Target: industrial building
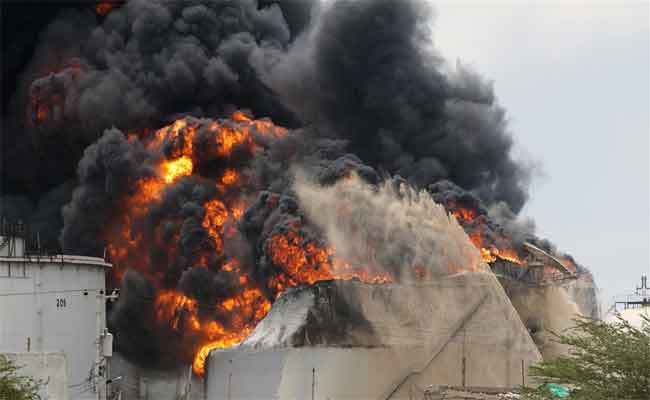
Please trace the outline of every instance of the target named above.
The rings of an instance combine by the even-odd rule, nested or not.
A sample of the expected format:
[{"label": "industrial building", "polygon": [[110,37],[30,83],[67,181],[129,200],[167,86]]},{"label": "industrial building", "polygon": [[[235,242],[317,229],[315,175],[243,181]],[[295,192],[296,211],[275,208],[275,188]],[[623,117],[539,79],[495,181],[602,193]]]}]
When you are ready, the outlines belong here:
[{"label": "industrial building", "polygon": [[310,400],[359,399],[427,399],[427,387],[449,385],[464,388],[488,388],[497,394],[529,383],[527,376],[529,366],[546,356],[566,351],[551,344],[549,332],[566,328],[576,313],[598,316],[594,282],[576,275],[550,254],[532,245],[526,244],[527,258],[521,265],[502,260],[492,264],[485,272],[467,272],[409,283],[374,285],[353,281],[331,281],[289,290],[278,299],[267,316],[241,345],[235,348],[211,351],[206,368],[206,398],[213,400],[305,399]]},{"label": "industrial building", "polygon": [[[105,303],[115,295],[105,293],[105,276],[110,264],[104,258],[69,255],[47,255],[31,250],[22,226],[1,224],[0,241],[0,353],[6,354],[25,367],[24,372],[44,381],[43,398],[50,400],[119,399],[123,400],[206,399],[214,400],[311,399],[420,399],[432,395],[431,387],[486,388],[509,390],[527,382],[528,367],[556,349],[547,349],[539,333],[558,326],[546,312],[550,307],[561,321],[568,321],[575,312],[594,314],[595,295],[593,283],[580,280],[541,250],[530,247],[530,258],[521,266],[500,262],[481,272],[466,272],[406,282],[377,285],[353,281],[324,281],[294,288],[280,295],[268,314],[240,346],[210,352],[204,380],[192,375],[189,365],[165,372],[138,366],[112,351],[112,336],[106,330]],[[564,315],[559,312],[565,304],[573,304]],[[558,273],[549,275],[549,267]]]},{"label": "industrial building", "polygon": [[617,322],[619,316],[627,321],[633,326],[641,328],[643,323],[643,318],[650,318],[650,288],[647,275],[642,275],[640,286],[637,286],[635,292],[632,294],[616,296],[612,306],[605,317],[606,321]]},{"label": "industrial building", "polygon": [[425,388],[432,384],[454,384],[461,386],[513,387],[526,383],[528,367],[542,358],[511,302],[492,273],[462,273],[429,281],[410,284],[370,285],[352,281],[321,282],[313,286],[293,289],[283,294],[265,318],[242,345],[235,349],[212,352],[208,360],[206,378],[207,398],[216,400],[245,399],[401,399],[422,398]]},{"label": "industrial building", "polygon": [[102,258],[71,255],[45,255],[30,251],[25,227],[20,224],[9,224],[2,222],[0,229],[0,353],[7,354],[24,368],[24,372],[44,381],[41,396],[49,400],[77,400],[102,398],[106,376],[106,356],[111,356],[112,344],[111,336],[106,330],[105,302],[108,297],[105,292],[105,271],[112,266]]}]

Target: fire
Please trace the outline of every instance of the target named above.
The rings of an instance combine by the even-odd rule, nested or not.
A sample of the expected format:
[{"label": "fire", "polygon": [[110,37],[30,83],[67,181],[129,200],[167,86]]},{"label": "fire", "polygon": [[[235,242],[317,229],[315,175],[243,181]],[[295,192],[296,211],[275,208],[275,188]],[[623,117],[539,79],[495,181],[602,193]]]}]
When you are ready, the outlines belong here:
[{"label": "fire", "polygon": [[290,230],[283,234],[277,234],[272,236],[268,245],[268,249],[274,264],[283,268],[287,276],[282,279],[273,280],[268,282],[278,290],[284,289],[287,285],[294,286],[298,284],[312,284],[319,281],[328,280],[348,280],[357,279],[363,282],[376,284],[392,282],[394,278],[387,272],[372,272],[366,268],[355,268],[349,263],[335,256],[333,249],[320,247],[313,241],[305,241],[295,230]]},{"label": "fire", "polygon": [[163,174],[163,178],[166,184],[171,183],[180,177],[191,175],[193,167],[192,161],[188,156],[183,156],[179,158],[171,161],[166,162],[162,164]]},{"label": "fire", "polygon": [[29,91],[28,121],[35,126],[43,125],[51,121],[59,121],[66,116],[66,112],[65,107],[69,99],[66,99],[67,86],[78,77],[82,72],[82,62],[77,58],[70,58],[60,63],[49,65],[42,70],[38,71],[39,77],[32,84]]},{"label": "fire", "polygon": [[454,210],[453,209],[452,215],[453,215],[457,218],[466,221],[473,221],[477,216],[477,214],[475,210],[467,208],[458,208]]},{"label": "fire", "polygon": [[501,243],[501,249],[495,245],[487,245],[480,231],[474,231],[469,234],[469,237],[472,242],[479,250],[483,259],[487,263],[492,263],[500,259],[516,264],[525,264],[520,258],[515,250]]},{"label": "fire", "polygon": [[567,256],[563,257],[558,257],[559,260],[564,266],[568,270],[573,273],[575,273],[578,271],[578,267],[570,256]]},{"label": "fire", "polygon": [[183,313],[185,313],[189,316],[188,320],[192,329],[200,329],[200,323],[197,318],[197,301],[189,298],[182,294],[171,291],[164,291],[158,295],[155,302],[156,316],[158,320],[168,321],[170,325],[174,330],[178,331],[180,328],[179,326],[181,322],[187,320],[183,317]]},{"label": "fire", "polygon": [[203,220],[202,225],[208,232],[214,242],[215,250],[219,253],[221,253],[223,249],[223,240],[222,236],[223,232],[223,227],[230,215],[229,211],[223,203],[219,200],[216,199],[204,204],[205,212],[205,216]]},{"label": "fire", "polygon": [[239,220],[243,216],[245,209],[246,204],[242,201],[238,202],[235,202],[231,207],[230,211],[231,215],[235,220]]},{"label": "fire", "polygon": [[427,271],[426,268],[420,265],[416,265],[413,269],[413,274],[416,278],[420,279],[424,279],[427,275]]},{"label": "fire", "polygon": [[[333,249],[302,237],[299,224],[282,233],[271,234],[263,244],[273,269],[265,282],[254,279],[244,262],[227,253],[225,243],[241,236],[237,226],[247,207],[250,188],[247,169],[239,168],[269,142],[287,134],[287,130],[276,126],[270,120],[255,120],[241,112],[235,112],[229,120],[212,121],[193,118],[183,118],[155,131],[129,132],[128,142],[146,152],[150,174],[133,180],[129,194],[119,200],[118,210],[106,230],[107,247],[114,265],[113,276],[119,283],[127,267],[134,269],[149,280],[156,291],[153,306],[156,324],[175,333],[180,347],[193,356],[193,371],[200,376],[204,374],[204,362],[212,349],[229,347],[242,342],[269,311],[273,301],[289,288],[325,280],[357,280],[373,284],[393,282],[391,274],[338,257]],[[189,270],[194,273],[205,269],[223,281],[227,290],[202,298],[180,291],[176,286],[182,274]],[[186,210],[176,210],[168,198],[180,194],[192,197],[195,208]],[[182,192],[189,177],[200,183],[192,193]],[[196,225],[186,226],[182,213],[191,213],[197,218]],[[278,207],[278,196],[271,195],[267,207]],[[194,235],[191,243],[200,245],[187,248],[186,235]],[[423,275],[424,268],[414,270],[416,275]]]},{"label": "fire", "polygon": [[238,181],[239,178],[239,174],[235,170],[231,169],[227,169],[224,173],[221,179],[220,183],[225,186],[229,186],[233,184]]},{"label": "fire", "polygon": [[[283,267],[283,271],[269,281],[269,288],[276,291],[276,298],[288,288],[302,284],[312,284],[322,280],[341,279],[345,280],[356,279],[369,283],[387,283],[394,280],[388,273],[374,274],[367,270],[353,268],[350,264],[334,257],[332,249],[319,247],[313,242],[305,242],[295,231],[291,230],[284,234],[273,235],[270,240],[269,249],[272,255],[273,263]],[[243,341],[251,332],[255,326],[270,310],[271,302],[265,297],[260,289],[248,286],[240,295],[223,300],[218,307],[237,316],[234,327],[227,328],[213,320],[206,325],[192,324],[192,328],[198,330],[203,329],[210,341],[199,348],[193,362],[193,370],[198,376],[203,376],[205,362],[211,350],[230,347]],[[217,211],[211,213],[217,217],[216,226],[220,226],[225,208],[221,203],[212,203],[209,208]],[[183,295],[178,295],[174,304],[183,306],[191,314],[195,308],[195,303],[186,300]],[[222,270],[241,274],[238,263],[234,260],[222,265]],[[240,283],[245,286],[250,282],[244,273],[240,277]],[[175,320],[170,314],[164,314],[165,319],[175,325]],[[190,322],[195,321],[194,317],[189,317]]]},{"label": "fire", "polygon": [[[515,244],[512,239],[491,226],[485,213],[473,208],[461,206],[452,201],[445,205],[450,210],[450,214],[454,216],[467,233],[471,241],[480,252],[483,260],[487,263],[494,263],[500,260],[505,261],[511,264],[522,265],[526,265],[530,262],[530,258],[522,258],[521,255],[526,246]],[[570,273],[574,274],[578,271],[578,267],[573,261],[570,256],[562,255],[555,255],[559,263]],[[545,279],[551,279],[558,274],[557,266],[553,266],[545,264],[543,270]]]},{"label": "fire", "polygon": [[31,89],[30,98],[31,120],[34,124],[39,125],[45,123],[52,118],[54,114],[62,114],[64,103],[64,97],[62,93],[54,93],[35,87]]},{"label": "fire", "polygon": [[[107,247],[113,263],[113,277],[119,283],[127,268],[135,269],[150,282],[156,292],[153,302],[155,323],[173,333],[187,360],[192,359],[193,372],[200,376],[204,375],[204,364],[211,350],[233,346],[243,341],[269,312],[273,301],[289,288],[329,280],[356,280],[371,284],[392,283],[396,278],[389,273],[355,259],[342,259],[332,248],[306,236],[297,221],[285,231],[271,233],[261,245],[270,269],[265,282],[252,275],[251,266],[229,253],[227,244],[242,239],[238,226],[249,203],[247,193],[251,193],[250,171],[241,167],[270,142],[286,135],[288,130],[275,126],[270,120],[255,120],[242,112],[235,112],[230,119],[216,121],[187,117],[154,131],[129,132],[128,142],[145,152],[145,172],[130,183],[128,194],[117,201],[116,213],[106,228]],[[483,221],[475,210],[459,208],[453,214],[464,223],[475,225],[471,238],[488,262],[501,259],[518,262],[517,252],[508,247],[485,242],[479,230]],[[207,295],[186,293],[178,289],[177,285],[182,275],[188,271],[193,279],[212,277],[223,291]],[[271,193],[265,206],[269,212],[279,205],[279,196]],[[413,278],[424,279],[428,275],[425,266],[413,266]],[[191,198],[192,207],[175,207],[176,196]],[[196,186],[185,185],[191,180]],[[190,194],[186,192],[187,187],[193,188]],[[187,214],[193,216],[188,224]]]},{"label": "fire", "polygon": [[240,173],[233,169],[226,169],[216,185],[215,185],[218,190],[222,193],[224,193],[231,188],[235,188],[244,184],[244,178]]},{"label": "fire", "polygon": [[221,127],[214,123],[210,128],[211,130],[215,130],[219,132],[215,139],[218,146],[218,154],[225,157],[230,156],[236,147],[245,146],[251,150],[255,150],[255,145],[251,137],[247,131],[231,129],[227,127]]},{"label": "fire", "polygon": [[98,2],[95,6],[95,10],[98,15],[104,16],[106,15],[113,10],[116,6],[117,5],[112,2],[105,1],[101,2]]},{"label": "fire", "polygon": [[231,118],[235,121],[244,122],[249,122],[253,120],[246,115],[246,114],[241,111],[236,111],[232,114]]},{"label": "fire", "polygon": [[[130,193],[120,201],[117,213],[106,230],[107,247],[114,265],[113,278],[119,283],[127,267],[137,270],[150,281],[157,291],[153,304],[156,323],[177,333],[182,348],[192,351],[194,373],[203,376],[205,360],[211,349],[228,347],[243,341],[271,308],[271,302],[281,291],[269,291],[270,284],[260,286],[243,268],[239,261],[224,254],[224,242],[239,235],[235,224],[243,215],[247,205],[246,193],[248,184],[245,172],[232,166],[241,165],[268,141],[284,136],[288,130],[276,126],[268,120],[255,120],[237,111],[230,120],[210,121],[185,117],[154,132],[146,131],[129,131],[128,140],[133,145],[142,145],[150,155],[151,175],[137,178]],[[195,176],[202,181],[212,182],[213,192],[205,184],[207,199],[198,204],[204,209],[200,225],[205,235],[205,243],[192,254],[185,254],[181,260],[178,253],[182,238],[179,222],[183,219],[172,215],[158,216],[167,189],[175,186],[185,177],[193,176],[201,170],[202,161],[225,166],[213,176]],[[181,274],[186,268],[204,268],[228,277],[236,286],[225,298],[215,299],[205,305],[192,296],[175,289]],[[307,244],[306,250],[314,260],[315,276],[310,279],[305,265],[293,276],[284,272],[292,270],[293,266],[279,269],[276,280],[283,282],[282,290],[301,283],[341,276],[350,279],[355,274],[350,266],[330,260],[331,250],[320,249],[313,244]],[[143,223],[153,218],[161,219],[155,224]],[[331,271],[323,275],[322,270]],[[184,264],[178,265],[180,259]]]},{"label": "fire", "polygon": [[485,216],[479,216],[477,211],[471,208],[455,206],[457,208],[452,208],[451,214],[459,221],[468,234],[471,241],[480,252],[483,260],[487,263],[493,263],[500,259],[515,264],[521,265],[525,263],[519,256],[516,250],[512,248],[510,239],[504,236],[497,238],[497,240],[488,240],[486,235]]},{"label": "fire", "polygon": [[195,373],[200,376],[204,375],[204,365],[210,350],[230,347],[239,343],[247,337],[258,322],[267,314],[271,307],[270,301],[265,297],[260,289],[252,287],[246,287],[239,295],[225,299],[221,303],[214,306],[216,312],[221,309],[236,315],[233,326],[227,328],[217,320],[202,320],[199,314],[199,308],[209,308],[209,305],[199,305],[197,301],[175,291],[162,291],[155,300],[156,317],[159,322],[166,323],[173,330],[186,335],[197,335],[207,342],[198,345],[192,365]]},{"label": "fire", "polygon": [[503,260],[505,260],[515,264],[523,264],[523,261],[521,259],[513,249],[509,248],[504,248],[500,249],[493,249],[494,254],[499,258]]},{"label": "fire", "polygon": [[41,122],[46,120],[48,117],[49,113],[49,109],[48,105],[41,103],[42,104],[37,104],[35,105],[36,113],[36,119]]}]

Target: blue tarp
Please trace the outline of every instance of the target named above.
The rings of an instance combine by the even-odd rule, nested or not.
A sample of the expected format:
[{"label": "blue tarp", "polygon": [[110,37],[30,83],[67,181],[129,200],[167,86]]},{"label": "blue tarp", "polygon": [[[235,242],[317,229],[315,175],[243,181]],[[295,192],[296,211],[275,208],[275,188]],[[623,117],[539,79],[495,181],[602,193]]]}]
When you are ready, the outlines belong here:
[{"label": "blue tarp", "polygon": [[559,385],[551,383],[542,386],[542,388],[547,390],[553,397],[558,398],[568,398],[570,393],[569,390]]}]

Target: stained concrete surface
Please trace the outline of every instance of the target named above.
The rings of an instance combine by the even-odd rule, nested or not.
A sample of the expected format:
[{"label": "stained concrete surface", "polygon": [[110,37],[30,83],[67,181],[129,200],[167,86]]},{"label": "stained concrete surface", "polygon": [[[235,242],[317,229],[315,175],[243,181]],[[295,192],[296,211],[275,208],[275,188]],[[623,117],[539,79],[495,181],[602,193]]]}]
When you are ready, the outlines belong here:
[{"label": "stained concrete surface", "polygon": [[[384,399],[405,399],[423,394],[425,388],[432,384],[502,387],[513,387],[522,384],[529,365],[540,360],[541,356],[516,311],[499,283],[491,273],[463,273],[426,282],[409,284],[370,285],[352,281],[327,282],[288,291],[275,303],[269,314],[257,327],[248,339],[237,348],[212,352],[207,362],[206,393],[208,399],[248,400],[277,399],[287,400]],[[328,321],[344,321],[344,331],[325,332],[330,326]],[[360,315],[364,318],[347,318]]]},{"label": "stained concrete surface", "polygon": [[600,313],[597,298],[597,291],[592,281],[570,280],[562,282],[553,282],[543,285],[531,285],[511,280],[500,280],[510,299],[544,358],[548,358],[568,353],[568,347],[555,342],[553,332],[561,332],[574,326],[573,319],[580,315],[598,319]]}]

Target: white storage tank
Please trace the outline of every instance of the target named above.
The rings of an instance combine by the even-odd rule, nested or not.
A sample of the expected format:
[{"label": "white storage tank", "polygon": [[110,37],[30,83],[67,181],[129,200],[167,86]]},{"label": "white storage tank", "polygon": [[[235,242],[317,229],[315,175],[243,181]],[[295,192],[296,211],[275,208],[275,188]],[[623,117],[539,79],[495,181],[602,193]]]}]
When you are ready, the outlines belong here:
[{"label": "white storage tank", "polygon": [[51,352],[63,352],[67,361],[68,392],[71,399],[95,398],[90,377],[94,375],[95,361],[97,357],[97,332],[105,326],[105,272],[111,265],[101,258],[67,255],[45,256],[24,254],[25,245],[21,237],[0,237],[0,315],[0,353]]}]

